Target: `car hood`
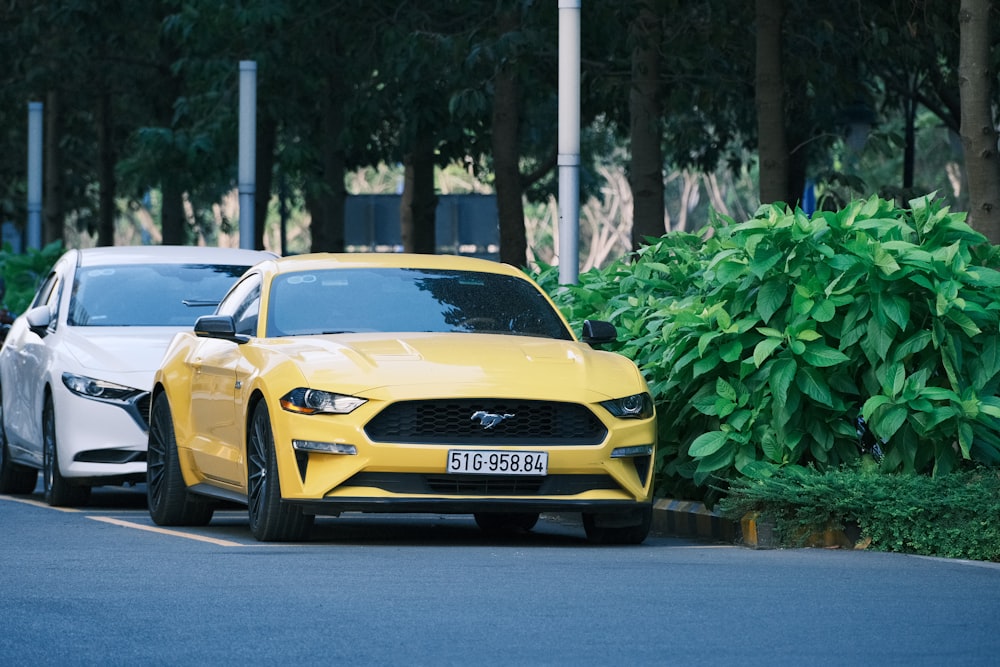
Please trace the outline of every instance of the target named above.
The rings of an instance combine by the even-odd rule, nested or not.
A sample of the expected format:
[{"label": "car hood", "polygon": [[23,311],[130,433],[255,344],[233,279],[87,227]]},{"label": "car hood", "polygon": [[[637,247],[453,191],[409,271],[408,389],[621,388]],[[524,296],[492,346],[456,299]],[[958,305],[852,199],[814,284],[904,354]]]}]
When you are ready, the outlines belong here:
[{"label": "car hood", "polygon": [[417,334],[399,335],[343,335],[288,339],[283,351],[296,365],[310,386],[355,394],[380,395],[393,398],[414,393],[406,388],[439,385],[445,394],[485,392],[504,393],[514,396],[544,396],[554,400],[565,397],[567,391],[588,392],[593,400],[632,394],[647,390],[634,364],[624,356],[592,349],[589,345],[577,342],[507,335],[451,333],[443,334]]},{"label": "car hood", "polygon": [[113,381],[115,377],[146,378],[140,387],[133,378],[129,385],[147,389],[152,383],[153,375],[163,357],[165,349],[180,329],[172,327],[66,327],[66,331],[59,343],[63,353],[76,361],[80,372]]}]

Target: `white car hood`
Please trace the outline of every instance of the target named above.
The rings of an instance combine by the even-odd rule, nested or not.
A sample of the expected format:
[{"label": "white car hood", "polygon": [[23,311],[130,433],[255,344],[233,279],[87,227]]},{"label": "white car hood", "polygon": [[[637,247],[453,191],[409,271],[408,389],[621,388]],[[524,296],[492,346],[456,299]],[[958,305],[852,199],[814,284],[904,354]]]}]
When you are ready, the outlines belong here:
[{"label": "white car hood", "polygon": [[81,372],[112,380],[114,376],[149,376],[142,389],[151,386],[153,374],[158,367],[168,345],[180,328],[168,327],[67,327],[60,341],[63,353],[75,359]]}]

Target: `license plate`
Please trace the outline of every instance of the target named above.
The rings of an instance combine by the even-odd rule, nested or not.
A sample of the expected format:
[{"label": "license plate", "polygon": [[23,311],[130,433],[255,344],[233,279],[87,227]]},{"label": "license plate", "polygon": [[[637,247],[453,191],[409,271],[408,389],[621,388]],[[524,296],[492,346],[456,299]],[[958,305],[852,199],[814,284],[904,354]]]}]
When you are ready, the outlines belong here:
[{"label": "license plate", "polygon": [[531,475],[542,476],[547,475],[547,452],[523,451],[463,450],[450,450],[448,454],[447,473],[509,475]]}]

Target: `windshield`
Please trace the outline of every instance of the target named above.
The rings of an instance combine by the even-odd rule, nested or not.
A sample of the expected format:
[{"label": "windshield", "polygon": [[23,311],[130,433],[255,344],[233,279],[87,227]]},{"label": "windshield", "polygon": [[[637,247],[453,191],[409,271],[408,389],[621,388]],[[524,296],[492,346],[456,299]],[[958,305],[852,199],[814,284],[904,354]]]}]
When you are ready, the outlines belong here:
[{"label": "windshield", "polygon": [[572,336],[542,293],[526,280],[511,276],[475,272],[388,268],[384,269],[336,269],[285,274],[277,276],[271,286],[267,320],[267,336],[384,331],[388,332],[470,332],[526,335],[570,340]]},{"label": "windshield", "polygon": [[185,264],[148,264],[89,267],[81,267],[76,273],[68,316],[68,324],[76,326],[191,326],[200,315],[211,313],[236,279],[246,271],[248,266],[234,265]]}]

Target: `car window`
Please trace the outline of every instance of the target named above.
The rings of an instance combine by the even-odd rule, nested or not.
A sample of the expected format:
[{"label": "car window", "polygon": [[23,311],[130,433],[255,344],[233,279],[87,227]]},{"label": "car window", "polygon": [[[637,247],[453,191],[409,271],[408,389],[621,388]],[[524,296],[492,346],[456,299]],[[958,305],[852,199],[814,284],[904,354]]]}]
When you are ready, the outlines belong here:
[{"label": "car window", "polygon": [[466,332],[501,333],[571,339],[570,333],[542,293],[527,280],[500,274],[458,271],[378,268],[372,269],[339,269],[278,275],[272,283],[267,318],[267,336],[376,331],[395,332]]},{"label": "car window", "polygon": [[248,267],[236,265],[184,264],[149,264],[82,267],[76,271],[67,323],[76,326],[191,326],[199,315],[212,313],[222,297]]},{"label": "car window", "polygon": [[48,306],[52,316],[49,326],[49,330],[55,330],[58,325],[58,319],[57,314],[62,282],[61,275],[53,270],[39,288],[34,297],[31,303],[30,308],[41,306]]},{"label": "car window", "polygon": [[237,334],[256,336],[261,290],[261,279],[259,274],[254,273],[244,278],[232,289],[219,306],[216,312],[221,315],[229,315],[233,317]]},{"label": "car window", "polygon": [[51,272],[44,282],[39,288],[32,302],[30,307],[35,307],[48,304],[51,308],[55,306],[55,301],[51,298],[59,292],[55,289],[58,282],[58,274]]}]

